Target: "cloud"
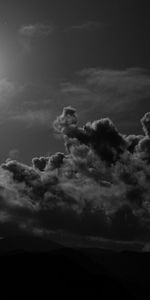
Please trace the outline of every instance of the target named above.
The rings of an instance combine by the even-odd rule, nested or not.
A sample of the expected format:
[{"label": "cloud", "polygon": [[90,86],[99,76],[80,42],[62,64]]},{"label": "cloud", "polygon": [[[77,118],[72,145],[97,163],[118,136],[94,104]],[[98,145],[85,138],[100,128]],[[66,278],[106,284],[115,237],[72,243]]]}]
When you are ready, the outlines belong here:
[{"label": "cloud", "polygon": [[149,138],[150,136],[150,113],[146,113],[142,119],[141,120],[142,126],[143,124],[143,129],[145,133]]},{"label": "cloud", "polygon": [[16,105],[16,99],[18,99],[20,94],[24,93],[23,92],[23,88],[22,85],[20,85],[6,78],[1,78],[0,81],[0,123],[3,123],[7,121],[11,118]]},{"label": "cloud", "polygon": [[36,24],[23,25],[19,30],[19,34],[25,37],[33,39],[31,38],[39,38],[45,36],[45,37],[51,35],[54,31],[54,26],[52,25],[48,25],[40,23],[36,23]]},{"label": "cloud", "polygon": [[86,31],[91,31],[100,30],[107,26],[109,26],[105,24],[105,23],[93,21],[90,21],[76,25],[74,25],[70,28],[73,30]]},{"label": "cloud", "polygon": [[0,105],[4,104],[7,100],[7,103],[9,100],[10,102],[12,98],[16,93],[17,86],[15,85],[16,84],[10,81],[6,78],[1,78],[0,81]]},{"label": "cloud", "polygon": [[[86,69],[79,72],[80,75],[86,78],[86,83],[94,88],[99,88],[107,86],[108,87],[113,90],[113,89],[117,88],[118,92],[123,93],[128,93],[128,91],[133,92],[135,91],[140,92],[142,87],[148,88],[149,86],[150,76],[149,72],[144,69],[136,68],[131,68],[123,70],[100,69],[92,68],[90,69]],[[145,92],[146,94],[147,92],[147,88]]]},{"label": "cloud", "polygon": [[91,123],[90,122],[85,125],[84,128],[77,128],[77,121],[78,123],[76,112],[73,108],[69,107],[64,109],[62,115],[56,119],[54,123],[54,127],[58,132],[62,133],[70,138],[77,138],[80,142],[91,146],[95,151],[101,157],[108,162],[109,161],[110,163],[117,159],[117,156],[122,153],[127,146],[127,144],[124,138],[118,131],[114,124],[113,124],[109,118],[102,119],[95,121]]},{"label": "cloud", "polygon": [[1,84],[2,88],[1,89],[1,99],[6,99],[3,102],[3,109],[1,109],[0,120],[3,122],[9,120],[24,122],[29,123],[31,126],[39,123],[46,126],[51,123],[64,106],[74,106],[78,111],[81,122],[85,122],[90,119],[93,120],[96,118],[109,116],[118,126],[125,133],[131,133],[130,129],[137,134],[141,134],[141,128],[139,120],[149,109],[150,85],[150,77],[149,72],[143,69],[133,68],[122,70],[112,70],[93,68],[80,71],[72,81],[60,82],[60,85],[55,86],[37,85],[33,85],[17,86],[15,83],[3,80]]},{"label": "cloud", "polygon": [[78,85],[74,84],[70,82],[64,82],[66,83],[62,83],[61,86],[61,92],[64,93],[69,93],[67,94],[72,93],[77,94],[81,95],[79,94],[84,94],[89,93],[89,92],[88,88]]},{"label": "cloud", "polygon": [[41,39],[51,36],[54,32],[55,30],[55,26],[51,24],[37,23],[33,24],[22,25],[19,29],[18,32],[19,34],[20,42],[22,49],[22,54],[28,54],[31,52],[33,44],[34,43],[38,40]]},{"label": "cloud", "polygon": [[[5,79],[0,82],[0,91],[3,101],[1,107],[1,122],[11,120],[25,123],[31,126],[36,125],[49,126],[63,106],[67,106],[57,118],[54,123],[55,130],[63,137],[66,149],[64,153],[57,153],[51,156],[33,158],[31,167],[14,160],[14,156],[3,164],[0,170],[0,206],[1,210],[0,221],[3,225],[7,224],[7,229],[15,224],[23,234],[23,228],[32,232],[37,228],[43,232],[56,231],[60,230],[84,236],[101,237],[117,240],[140,240],[145,243],[149,242],[150,207],[149,198],[150,159],[149,152],[150,147],[149,128],[149,113],[146,113],[149,107],[150,85],[150,76],[147,70],[137,69],[115,70],[89,69],[80,71],[76,80],[63,82],[57,88],[32,86],[19,87]],[[124,132],[120,131],[120,127],[124,124]],[[118,120],[117,124],[114,120]]]},{"label": "cloud", "polygon": [[8,154],[8,158],[12,160],[16,160],[19,159],[20,155],[20,151],[17,149],[11,149]]},{"label": "cloud", "polygon": [[45,126],[50,126],[51,120],[51,115],[49,111],[42,109],[36,110],[36,109],[34,110],[28,110],[23,113],[22,111],[14,111],[12,114],[9,118],[9,120],[17,121],[26,123],[29,127],[32,126],[36,126],[40,125]]},{"label": "cloud", "polygon": [[27,85],[17,84],[14,82],[8,80],[4,78],[0,80],[0,123],[6,123],[10,121],[17,122],[25,123],[28,127],[35,126],[51,126],[50,124],[52,123],[55,117],[55,105],[53,105],[56,99],[52,100],[46,98],[48,97],[52,97],[52,93],[50,88],[48,87],[45,88],[41,86],[39,87],[35,85],[32,88],[32,84]]},{"label": "cloud", "polygon": [[49,157],[38,157],[40,158],[36,157],[32,159],[33,168],[38,169],[36,170],[44,171],[45,170],[47,163],[48,165]]},{"label": "cloud", "polygon": [[[90,237],[110,239],[116,241],[140,241],[147,244],[149,242],[150,224],[150,203],[149,199],[150,191],[149,185],[150,175],[150,167],[149,160],[144,157],[141,152],[147,153],[149,150],[149,136],[145,135],[145,130],[142,136],[133,135],[127,136],[121,134],[109,118],[86,123],[84,126],[80,126],[76,110],[72,107],[66,107],[54,123],[54,128],[63,137],[66,147],[65,153],[59,152],[48,157],[37,157],[33,158],[31,167],[20,162],[13,160],[8,160],[0,166],[0,207],[1,211],[0,222],[8,228],[14,224],[23,234],[24,230],[29,231],[34,233],[38,229],[42,234],[50,232],[56,233],[60,231],[85,237]],[[147,114],[141,119],[147,121]]]},{"label": "cloud", "polygon": [[76,80],[69,82],[64,83],[61,89],[63,97],[69,98],[70,100],[70,104],[76,107],[79,111],[81,118],[85,120],[89,118],[98,118],[100,113],[102,117],[109,115],[120,127],[129,132],[131,127],[135,130],[140,130],[140,125],[138,121],[149,108],[150,86],[150,75],[147,70],[138,68],[133,68],[122,70],[114,70],[94,68],[91,68],[80,71]]}]

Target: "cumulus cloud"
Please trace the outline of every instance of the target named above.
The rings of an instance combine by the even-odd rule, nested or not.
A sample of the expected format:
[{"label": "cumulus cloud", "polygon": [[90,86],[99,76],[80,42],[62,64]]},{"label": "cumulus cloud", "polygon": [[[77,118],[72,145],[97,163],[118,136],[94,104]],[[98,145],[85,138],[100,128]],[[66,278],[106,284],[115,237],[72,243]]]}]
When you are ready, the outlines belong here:
[{"label": "cumulus cloud", "polygon": [[143,126],[144,131],[147,136],[150,136],[150,113],[146,113],[142,119],[141,118],[141,122]]},{"label": "cumulus cloud", "polygon": [[[42,233],[63,231],[70,234],[76,234],[84,237],[88,236],[93,237],[102,237],[113,240],[136,241],[149,242],[150,224],[150,191],[149,182],[150,178],[149,149],[149,137],[144,127],[143,135],[139,136],[133,135],[126,136],[121,134],[110,119],[101,119],[88,123],[81,127],[78,123],[78,118],[76,110],[72,107],[65,107],[61,115],[59,115],[54,123],[54,128],[64,139],[66,147],[65,153],[59,152],[53,155],[45,157],[36,157],[32,159],[32,165],[28,166],[18,161],[9,159],[1,165],[0,172],[0,222],[9,228],[9,224],[14,224],[20,229],[23,235],[23,230],[29,230],[34,233],[37,229]],[[142,120],[147,120],[147,113]]]},{"label": "cumulus cloud", "polygon": [[37,169],[41,171],[44,171],[49,160],[49,157],[38,157],[40,158],[36,157],[32,159],[33,168]]},{"label": "cumulus cloud", "polygon": [[[29,99],[30,90],[26,87],[18,87],[7,79],[0,79],[1,116],[0,121],[10,120],[24,122],[30,125],[39,124],[49,126],[60,108],[67,105],[56,119],[54,123],[55,131],[63,137],[66,149],[64,154],[59,152],[50,156],[33,158],[31,167],[16,161],[18,155],[14,148],[8,155],[9,159],[0,167],[0,221],[3,226],[7,225],[7,230],[15,224],[23,233],[23,228],[29,228],[34,231],[37,227],[43,232],[53,230],[62,230],[77,233],[81,235],[101,236],[113,239],[149,241],[150,207],[149,197],[150,193],[149,185],[150,173],[150,113],[146,113],[149,104],[150,88],[150,77],[147,71],[139,69],[113,70],[88,69],[79,73],[78,82],[67,82],[60,85],[60,89],[55,90],[51,88],[45,90],[34,87]],[[130,128],[130,135],[122,134],[119,129],[123,123]],[[133,131],[138,127],[142,129],[140,135]],[[117,112],[118,121],[118,129],[114,123]],[[91,121],[87,123],[87,117],[90,117]],[[98,120],[93,120],[94,114]],[[106,117],[110,115],[113,121]],[[136,118],[142,119],[138,123]]]},{"label": "cumulus cloud", "polygon": [[122,153],[126,146],[126,142],[122,135],[118,131],[114,124],[113,124],[109,118],[100,119],[91,123],[88,123],[82,128],[77,127],[77,122],[78,122],[76,113],[75,109],[71,108],[72,107],[64,108],[62,115],[55,120],[54,126],[58,132],[62,133],[66,136],[73,138],[77,138],[80,142],[91,146],[95,151],[98,155],[108,162],[112,162],[117,159],[117,156]]},{"label": "cumulus cloud", "polygon": [[139,143],[142,138],[144,138],[144,136],[142,135],[137,135],[131,134],[126,137],[127,144],[127,148],[129,151],[129,152],[133,153],[135,150],[135,148]]}]

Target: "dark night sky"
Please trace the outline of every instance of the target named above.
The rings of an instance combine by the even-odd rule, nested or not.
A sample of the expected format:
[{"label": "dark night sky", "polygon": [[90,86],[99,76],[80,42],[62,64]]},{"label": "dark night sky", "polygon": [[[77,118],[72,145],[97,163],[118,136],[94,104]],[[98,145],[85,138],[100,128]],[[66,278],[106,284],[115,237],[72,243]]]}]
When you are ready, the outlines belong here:
[{"label": "dark night sky", "polygon": [[138,133],[141,129],[139,120],[146,111],[150,110],[149,100],[150,94],[150,46],[149,35],[150,23],[148,1],[106,1],[71,1],[56,1],[32,1],[0,1],[0,125],[1,162],[9,156],[16,155],[21,160],[29,163],[34,155],[43,155],[63,149],[62,143],[53,135],[52,123],[65,105],[71,105],[78,109],[81,122],[107,116],[111,117],[123,133]]}]

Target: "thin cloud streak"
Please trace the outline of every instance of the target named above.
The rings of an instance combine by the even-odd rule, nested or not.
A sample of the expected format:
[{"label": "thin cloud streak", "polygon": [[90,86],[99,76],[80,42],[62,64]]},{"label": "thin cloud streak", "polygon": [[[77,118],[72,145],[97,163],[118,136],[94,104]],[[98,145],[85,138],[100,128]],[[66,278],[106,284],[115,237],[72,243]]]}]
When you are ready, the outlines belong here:
[{"label": "thin cloud streak", "polygon": [[76,25],[74,25],[70,28],[73,30],[80,31],[93,31],[100,30],[104,28],[109,26],[109,25],[102,22],[90,21]]},{"label": "thin cloud streak", "polygon": [[22,27],[19,30],[19,34],[25,37],[32,38],[36,38],[40,37],[47,36],[51,35],[54,31],[54,26],[52,25],[48,25],[40,23],[36,23],[38,24],[32,24],[20,26]]},{"label": "thin cloud streak", "polygon": [[14,113],[10,118],[10,120],[23,122],[27,124],[28,126],[28,127],[41,125],[42,126],[50,127],[50,125],[52,121],[51,115],[49,111],[40,109],[42,110],[27,110],[27,111],[23,113],[19,112]]},{"label": "thin cloud streak", "polygon": [[31,126],[37,124],[46,125],[51,123],[64,106],[73,105],[79,112],[80,118],[84,121],[91,119],[98,118],[100,114],[103,118],[108,115],[120,125],[122,125],[125,131],[129,131],[131,127],[141,129],[137,122],[149,108],[150,88],[150,74],[146,69],[133,68],[122,70],[114,70],[95,68],[90,68],[79,71],[75,80],[63,82],[56,86],[52,86],[34,85],[30,85],[18,86],[14,83],[2,78],[0,82],[0,94],[1,102],[0,122],[6,122],[10,120],[24,122]]}]

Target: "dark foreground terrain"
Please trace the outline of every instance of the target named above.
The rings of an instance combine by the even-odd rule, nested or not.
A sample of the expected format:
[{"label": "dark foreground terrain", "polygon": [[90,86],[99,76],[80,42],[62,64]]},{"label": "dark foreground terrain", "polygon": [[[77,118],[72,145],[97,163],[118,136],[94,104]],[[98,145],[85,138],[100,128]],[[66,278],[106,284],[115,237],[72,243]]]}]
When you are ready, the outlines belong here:
[{"label": "dark foreground terrain", "polygon": [[108,295],[119,297],[121,299],[150,299],[150,253],[141,253],[124,251],[118,252],[108,250],[92,248],[75,248],[77,249],[63,247],[56,243],[38,238],[29,238],[31,237],[21,238],[17,237],[17,238],[0,239],[0,260],[1,288],[6,284],[8,288],[11,282],[11,289],[18,289],[18,286],[23,286],[23,291],[27,289],[30,286],[37,291],[42,287],[44,292],[45,288],[49,292],[53,289],[61,291],[65,289],[73,288],[74,293],[79,287],[87,293],[91,291],[98,291],[99,295],[105,295],[100,299],[108,299]]}]

